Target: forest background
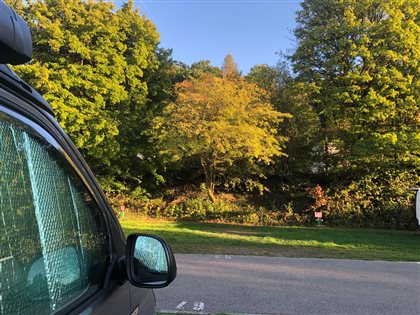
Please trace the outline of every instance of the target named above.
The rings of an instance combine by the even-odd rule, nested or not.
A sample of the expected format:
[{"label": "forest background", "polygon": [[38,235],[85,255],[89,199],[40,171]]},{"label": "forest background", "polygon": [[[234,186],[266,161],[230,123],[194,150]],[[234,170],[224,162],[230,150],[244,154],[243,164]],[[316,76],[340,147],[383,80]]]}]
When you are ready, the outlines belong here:
[{"label": "forest background", "polygon": [[57,119],[81,151],[106,192],[118,216],[122,211],[148,217],[181,220],[211,221],[261,225],[314,225],[314,212],[323,212],[324,225],[331,226],[415,229],[414,193],[406,190],[420,184],[420,0],[304,0],[296,16],[297,25],[293,32],[297,45],[293,53],[279,55],[277,66],[255,65],[246,76],[240,73],[232,55],[227,55],[221,68],[205,60],[188,65],[172,59],[172,50],[160,47],[157,29],[130,1],[118,7],[109,1],[53,0],[6,0],[30,25],[34,46],[34,58],[31,63],[13,68],[19,75],[37,89],[52,106]]}]

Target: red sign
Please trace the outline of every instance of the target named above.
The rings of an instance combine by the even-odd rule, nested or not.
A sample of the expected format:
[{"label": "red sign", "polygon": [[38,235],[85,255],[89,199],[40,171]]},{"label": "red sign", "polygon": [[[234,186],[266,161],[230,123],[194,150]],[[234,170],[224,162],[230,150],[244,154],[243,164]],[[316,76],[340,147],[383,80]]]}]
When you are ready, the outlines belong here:
[{"label": "red sign", "polygon": [[322,212],[315,212],[315,218],[322,218]]}]

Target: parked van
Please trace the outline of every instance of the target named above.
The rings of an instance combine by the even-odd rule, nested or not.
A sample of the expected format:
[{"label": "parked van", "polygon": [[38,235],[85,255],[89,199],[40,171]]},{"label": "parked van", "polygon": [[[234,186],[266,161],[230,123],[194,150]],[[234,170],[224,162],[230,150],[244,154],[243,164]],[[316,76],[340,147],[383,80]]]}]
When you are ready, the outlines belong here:
[{"label": "parked van", "polygon": [[68,136],[55,120],[52,108],[33,88],[19,78],[6,64],[24,64],[32,59],[32,41],[28,25],[13,10],[0,0],[0,239],[0,315],[17,314],[155,314],[156,305],[153,289],[165,287],[173,281],[176,275],[176,265],[174,256],[168,244],[157,236],[137,234],[130,235],[126,239],[110,205],[88,166]]}]

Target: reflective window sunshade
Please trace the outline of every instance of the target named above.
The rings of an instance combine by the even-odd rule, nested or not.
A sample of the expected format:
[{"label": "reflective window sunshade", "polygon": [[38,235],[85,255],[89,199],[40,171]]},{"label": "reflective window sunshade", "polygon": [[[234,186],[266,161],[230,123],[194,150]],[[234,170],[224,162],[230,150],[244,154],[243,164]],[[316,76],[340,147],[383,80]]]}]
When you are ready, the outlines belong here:
[{"label": "reflective window sunshade", "polygon": [[37,134],[28,130],[24,126],[0,113],[0,314],[46,314],[55,312],[80,296],[97,291],[102,284],[106,266],[107,248],[105,237],[105,227],[103,217],[91,195],[79,177],[58,150]]}]

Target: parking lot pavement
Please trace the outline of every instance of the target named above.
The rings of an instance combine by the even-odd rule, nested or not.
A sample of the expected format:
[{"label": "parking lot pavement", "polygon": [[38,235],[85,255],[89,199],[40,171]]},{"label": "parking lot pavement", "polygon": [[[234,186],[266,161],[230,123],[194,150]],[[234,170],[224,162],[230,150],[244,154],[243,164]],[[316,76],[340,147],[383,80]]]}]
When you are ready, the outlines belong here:
[{"label": "parking lot pavement", "polygon": [[416,315],[420,314],[420,263],[317,259],[216,255],[199,255],[177,254],[178,275],[176,280],[167,288],[155,290],[158,309],[163,310],[205,313],[218,313],[222,312],[256,314],[335,314],[393,314]]}]

